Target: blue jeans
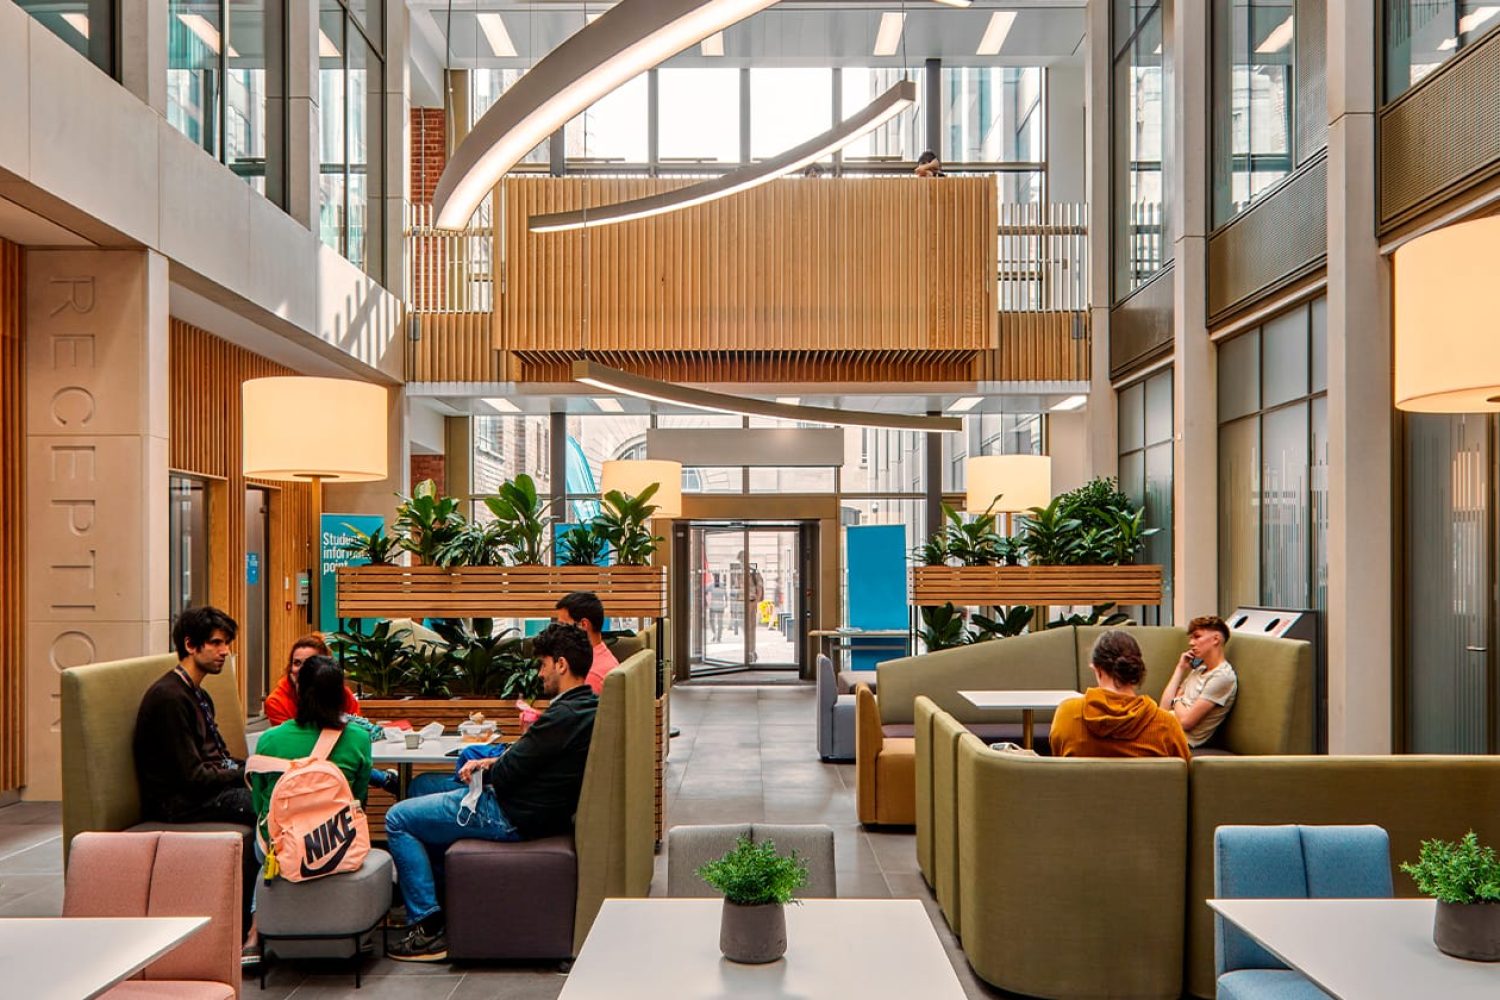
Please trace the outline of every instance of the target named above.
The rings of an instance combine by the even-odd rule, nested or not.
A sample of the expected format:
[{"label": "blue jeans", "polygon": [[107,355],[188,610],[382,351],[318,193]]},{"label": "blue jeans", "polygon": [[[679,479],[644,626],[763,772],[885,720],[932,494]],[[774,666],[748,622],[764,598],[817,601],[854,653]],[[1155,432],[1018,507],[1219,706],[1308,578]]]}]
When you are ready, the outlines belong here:
[{"label": "blue jeans", "polygon": [[459,783],[451,772],[424,772],[413,777],[409,783],[406,798],[412,799],[433,794],[450,792],[455,789],[466,789],[466,785]]},{"label": "blue jeans", "polygon": [[393,858],[409,924],[425,919],[437,911],[435,864],[449,845],[461,839],[478,839],[513,842],[523,838],[500,809],[492,789],[486,788],[472,812],[460,806],[468,788],[462,787],[452,791],[406,799],[390,808],[385,818],[389,852]]}]

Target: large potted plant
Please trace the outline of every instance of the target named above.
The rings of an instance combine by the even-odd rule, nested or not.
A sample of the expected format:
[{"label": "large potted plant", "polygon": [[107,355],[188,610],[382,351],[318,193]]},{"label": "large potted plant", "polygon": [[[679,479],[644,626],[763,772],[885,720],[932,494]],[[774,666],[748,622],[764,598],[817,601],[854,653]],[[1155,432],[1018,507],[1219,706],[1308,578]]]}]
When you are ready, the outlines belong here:
[{"label": "large potted plant", "polygon": [[731,850],[718,860],[706,863],[697,870],[698,876],[724,896],[720,941],[721,951],[728,960],[748,964],[763,964],[782,958],[787,946],[784,906],[795,901],[794,894],[807,880],[806,864],[794,852],[788,857],[779,856],[772,841],[753,843],[743,834]]},{"label": "large potted plant", "polygon": [[1415,881],[1420,891],[1437,900],[1433,935],[1436,948],[1458,958],[1487,962],[1500,961],[1500,862],[1493,847],[1480,845],[1473,830],[1456,843],[1434,839],[1422,842],[1417,863],[1405,862],[1399,867]]}]

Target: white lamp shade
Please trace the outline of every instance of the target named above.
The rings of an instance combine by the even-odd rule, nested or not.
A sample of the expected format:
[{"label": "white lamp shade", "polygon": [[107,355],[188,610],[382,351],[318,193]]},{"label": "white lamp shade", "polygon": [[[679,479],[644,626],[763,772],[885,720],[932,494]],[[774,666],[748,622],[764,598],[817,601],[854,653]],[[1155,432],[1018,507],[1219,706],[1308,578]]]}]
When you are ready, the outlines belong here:
[{"label": "white lamp shade", "polygon": [[603,462],[600,487],[601,492],[619,491],[633,497],[638,496],[651,484],[658,484],[659,488],[649,502],[659,507],[653,517],[662,518],[676,518],[682,515],[682,496],[681,492],[682,466],[679,462],[662,460],[613,460]]},{"label": "white lamp shade", "polygon": [[308,481],[316,479],[347,482],[376,481],[387,478],[388,397],[385,387],[352,380],[294,376],[253,379],[243,383],[243,472],[248,477],[272,480]]},{"label": "white lamp shade", "polygon": [[1414,239],[1397,250],[1394,256],[1394,312],[1395,404],[1398,409],[1418,412],[1455,413],[1500,411],[1500,282],[1496,278],[1496,261],[1500,259],[1500,217],[1488,217],[1442,228]]},{"label": "white lamp shade", "polygon": [[1047,505],[1052,499],[1050,457],[1030,455],[994,455],[969,458],[966,463],[966,512],[980,515],[987,511],[1004,512],[1018,512]]}]

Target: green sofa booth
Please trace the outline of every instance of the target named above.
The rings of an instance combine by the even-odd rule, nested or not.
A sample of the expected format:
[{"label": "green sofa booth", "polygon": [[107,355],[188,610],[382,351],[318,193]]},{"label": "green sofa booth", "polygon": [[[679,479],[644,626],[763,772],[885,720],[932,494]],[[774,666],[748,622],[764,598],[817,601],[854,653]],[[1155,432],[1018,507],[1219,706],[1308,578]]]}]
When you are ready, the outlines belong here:
[{"label": "green sofa booth", "polygon": [[[878,698],[863,685],[856,693],[856,782],[858,817],[863,824],[918,825],[920,868],[931,885],[930,847],[920,828],[931,817],[931,763],[915,740],[920,728],[931,723],[919,717],[915,704],[921,695],[987,742],[1005,739],[1019,742],[1021,714],[1013,710],[977,710],[959,691],[990,689],[1084,689],[1094,681],[1088,663],[1093,644],[1106,629],[1095,626],[1068,626],[883,662],[877,667]],[[1240,679],[1236,704],[1208,746],[1196,754],[1266,755],[1314,753],[1314,671],[1311,645],[1302,641],[1236,634],[1225,650]],[[1141,690],[1159,697],[1188,641],[1183,628],[1149,625],[1127,629],[1140,644],[1148,670]],[[1051,712],[1036,712],[1036,739],[1044,743]]]},{"label": "green sofa booth", "polygon": [[1225,824],[1376,824],[1388,830],[1397,895],[1417,895],[1415,885],[1394,866],[1416,857],[1421,839],[1456,839],[1472,828],[1489,843],[1500,839],[1500,757],[1406,756],[1371,757],[1285,756],[1212,756],[1192,759],[1103,759],[1035,757],[992,750],[928,698],[918,698],[917,710],[930,724],[915,737],[933,764],[933,819],[918,821],[930,847],[936,897],[977,975],[1000,989],[1041,998],[1214,996],[1214,928],[1207,900],[1213,893],[1213,830]]}]

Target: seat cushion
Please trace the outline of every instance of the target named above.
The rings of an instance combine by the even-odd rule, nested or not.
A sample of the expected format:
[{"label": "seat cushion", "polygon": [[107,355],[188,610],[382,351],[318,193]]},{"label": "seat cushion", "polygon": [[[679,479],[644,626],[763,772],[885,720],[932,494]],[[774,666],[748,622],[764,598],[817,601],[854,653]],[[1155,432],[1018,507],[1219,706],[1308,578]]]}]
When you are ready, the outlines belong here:
[{"label": "seat cushion", "polygon": [[911,738],[886,738],[875,761],[876,781],[876,811],[875,822],[881,824],[910,826],[915,824],[915,740]]},{"label": "seat cushion", "polygon": [[[511,843],[461,839],[449,847],[445,855],[448,954],[455,959],[556,959],[572,957],[578,881],[577,859],[572,837],[565,835]],[[525,900],[525,906],[514,905],[516,900]]]},{"label": "seat cushion", "polygon": [[137,979],[119,983],[101,995],[106,1000],[236,1000],[236,989],[226,984],[207,981],[169,981]]},{"label": "seat cushion", "polygon": [[851,694],[859,683],[866,683],[872,691],[878,694],[877,677],[877,671],[849,670],[838,671],[837,680],[839,694]]},{"label": "seat cushion", "polygon": [[1204,746],[1206,747],[1194,748],[1190,751],[1193,757],[1233,757],[1238,755],[1230,751],[1220,747],[1210,746]]},{"label": "seat cushion", "polygon": [[253,836],[253,828],[245,825],[226,822],[210,822],[176,823],[161,821],[143,821],[128,828],[128,832],[161,832],[165,831],[197,833],[208,832],[236,832],[248,839]]},{"label": "seat cushion", "polygon": [[[371,849],[360,870],[297,883],[278,878],[267,884],[261,879],[256,884],[257,926],[262,936],[272,938],[279,936],[358,934],[375,926],[390,909],[394,869],[391,857],[383,850]],[[355,946],[352,938],[322,941],[267,941],[266,948],[280,958],[343,958],[353,955]]]},{"label": "seat cushion", "polygon": [[1299,973],[1287,970],[1264,970],[1256,969],[1230,972],[1220,976],[1217,982],[1217,1000],[1327,1000],[1328,995]]},{"label": "seat cushion", "polygon": [[915,727],[913,723],[894,723],[882,725],[882,734],[888,740],[892,738],[907,739],[915,739]]},{"label": "seat cushion", "polygon": [[[1024,728],[1022,723],[981,723],[967,724],[965,728],[987,743],[1002,741],[1017,742],[1021,740]],[[1034,743],[1045,744],[1050,736],[1050,722],[1036,722],[1032,725]]]}]

